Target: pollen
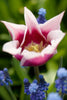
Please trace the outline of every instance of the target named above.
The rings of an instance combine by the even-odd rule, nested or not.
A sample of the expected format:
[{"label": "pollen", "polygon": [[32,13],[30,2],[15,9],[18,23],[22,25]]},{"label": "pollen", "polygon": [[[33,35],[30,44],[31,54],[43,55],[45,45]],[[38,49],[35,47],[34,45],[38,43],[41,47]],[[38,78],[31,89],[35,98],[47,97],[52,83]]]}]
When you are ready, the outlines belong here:
[{"label": "pollen", "polygon": [[43,41],[40,42],[40,44],[37,44],[32,41],[31,44],[30,44],[24,48],[27,49],[29,51],[40,52],[46,47],[46,46],[47,45],[43,46]]}]

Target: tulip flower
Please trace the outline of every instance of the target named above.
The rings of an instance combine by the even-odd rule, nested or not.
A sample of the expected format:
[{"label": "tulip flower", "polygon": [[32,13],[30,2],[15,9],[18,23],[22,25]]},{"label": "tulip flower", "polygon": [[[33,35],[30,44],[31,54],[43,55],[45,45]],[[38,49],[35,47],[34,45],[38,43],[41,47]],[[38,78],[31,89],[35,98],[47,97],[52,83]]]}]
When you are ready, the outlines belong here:
[{"label": "tulip flower", "polygon": [[24,16],[26,25],[22,25],[10,23],[11,22],[1,21],[4,25],[5,25],[9,32],[12,38],[12,41],[5,43],[3,47],[3,51],[4,51],[11,54],[12,55],[17,59],[21,61],[21,66],[39,66],[45,64],[53,55],[57,53],[57,47],[60,42],[63,38],[65,34],[60,30],[60,25],[62,18],[64,14],[64,12],[63,12],[60,14],[54,17],[42,24],[38,24],[37,20],[31,11],[25,7],[24,10]]}]

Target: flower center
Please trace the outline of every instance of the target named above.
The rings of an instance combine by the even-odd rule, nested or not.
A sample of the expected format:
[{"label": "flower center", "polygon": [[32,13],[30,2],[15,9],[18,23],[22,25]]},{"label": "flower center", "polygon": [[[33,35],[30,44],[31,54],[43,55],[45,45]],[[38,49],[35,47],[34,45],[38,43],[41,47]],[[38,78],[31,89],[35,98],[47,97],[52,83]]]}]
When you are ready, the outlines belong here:
[{"label": "flower center", "polygon": [[29,51],[41,52],[48,44],[46,43],[44,47],[43,45],[43,41],[40,42],[40,44],[37,44],[32,41],[31,44],[30,44],[24,48],[27,49]]}]

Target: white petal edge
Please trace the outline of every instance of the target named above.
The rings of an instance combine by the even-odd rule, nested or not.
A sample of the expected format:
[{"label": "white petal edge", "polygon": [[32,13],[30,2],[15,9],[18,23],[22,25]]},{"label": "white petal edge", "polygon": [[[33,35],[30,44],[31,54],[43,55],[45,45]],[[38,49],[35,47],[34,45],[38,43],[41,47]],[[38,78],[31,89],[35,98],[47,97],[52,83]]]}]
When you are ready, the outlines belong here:
[{"label": "white petal edge", "polygon": [[26,25],[31,35],[31,31],[33,31],[33,29],[36,29],[43,38],[46,39],[44,35],[42,33],[39,27],[39,25],[36,19],[36,18],[30,10],[25,7],[24,10],[24,14]]},{"label": "white petal edge", "polygon": [[15,40],[18,35],[19,32],[19,35],[24,33],[24,32],[26,28],[26,26],[21,24],[16,24],[4,21],[1,21],[1,23],[3,23],[5,25],[9,32],[13,40]]},{"label": "white petal edge", "polygon": [[3,46],[3,51],[13,55],[20,54],[21,50],[21,48],[18,48],[19,44],[19,42],[17,41],[12,41],[5,43]]},{"label": "white petal edge", "polygon": [[40,31],[38,27],[38,25],[37,21],[35,17],[31,11],[25,7],[24,10],[24,14],[26,25],[28,28],[31,34],[31,29],[34,27]]},{"label": "white petal edge", "polygon": [[43,24],[39,24],[39,26],[41,30],[43,33],[44,34],[46,32],[51,32],[49,31],[60,29],[60,24],[63,17],[65,11],[63,11],[63,12],[56,16],[50,19]]},{"label": "white petal edge", "polygon": [[58,44],[59,44],[59,43],[63,38],[65,35],[65,33],[60,30],[56,30],[49,32],[49,34],[47,36],[47,41],[51,42],[52,40],[56,40]]},{"label": "white petal edge", "polygon": [[28,60],[38,57],[42,56],[43,57],[46,55],[44,54],[49,54],[47,55],[53,54],[53,55],[57,53],[56,47],[57,49],[56,41],[52,41],[52,45],[49,45],[40,52],[42,53],[37,53],[33,51],[31,52],[27,50],[24,50],[21,55],[23,56],[22,60],[21,61],[21,65],[24,65],[25,61]]}]

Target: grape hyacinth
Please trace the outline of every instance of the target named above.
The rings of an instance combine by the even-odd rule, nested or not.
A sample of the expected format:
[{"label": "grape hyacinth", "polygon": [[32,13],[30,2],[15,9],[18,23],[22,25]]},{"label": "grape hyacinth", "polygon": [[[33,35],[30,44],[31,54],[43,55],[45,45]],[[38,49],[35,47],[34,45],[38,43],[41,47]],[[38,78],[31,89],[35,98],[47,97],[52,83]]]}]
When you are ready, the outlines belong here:
[{"label": "grape hyacinth", "polygon": [[24,86],[25,90],[24,88],[24,94],[25,92],[28,96],[30,93],[29,88],[30,84],[28,79],[25,78],[24,81]]},{"label": "grape hyacinth", "polygon": [[49,94],[47,98],[47,100],[62,100],[62,99],[58,93],[55,93],[53,92]]},{"label": "grape hyacinth", "polygon": [[38,81],[36,79],[30,84],[28,79],[24,79],[24,88],[25,86],[24,92],[28,95],[30,95],[30,99],[33,100],[45,100],[45,96],[46,94],[45,93],[48,89],[49,84],[44,80],[43,75],[39,75],[40,82],[38,84]]},{"label": "grape hyacinth", "polygon": [[45,17],[46,11],[46,9],[40,8],[38,14],[39,15],[37,19],[38,23],[41,24],[45,23],[46,21]]},{"label": "grape hyacinth", "polygon": [[44,100],[45,96],[45,93],[44,92],[40,90],[39,85],[35,83],[32,83],[29,88],[30,94],[31,94],[30,99],[33,100]]},{"label": "grape hyacinth", "polygon": [[58,79],[55,81],[56,86],[55,84],[55,86],[57,90],[57,92],[58,92],[63,95],[66,94],[67,94],[67,70],[64,68],[60,68],[57,72]]},{"label": "grape hyacinth", "polygon": [[45,100],[45,92],[40,90],[39,89],[38,87],[37,91],[32,93],[30,97],[31,100]]},{"label": "grape hyacinth", "polygon": [[0,74],[0,84],[1,86],[8,85],[10,84],[8,83],[13,84],[13,82],[10,77],[8,71],[7,67],[6,69],[5,67],[3,71],[1,69]]},{"label": "grape hyacinth", "polygon": [[47,91],[48,89],[49,83],[47,83],[43,77],[43,75],[39,75],[40,83],[39,84],[39,88],[43,91]]},{"label": "grape hyacinth", "polygon": [[29,89],[30,93],[34,93],[33,92],[35,93],[37,91],[38,87],[39,86],[35,83],[32,83],[31,85],[30,83]]}]

